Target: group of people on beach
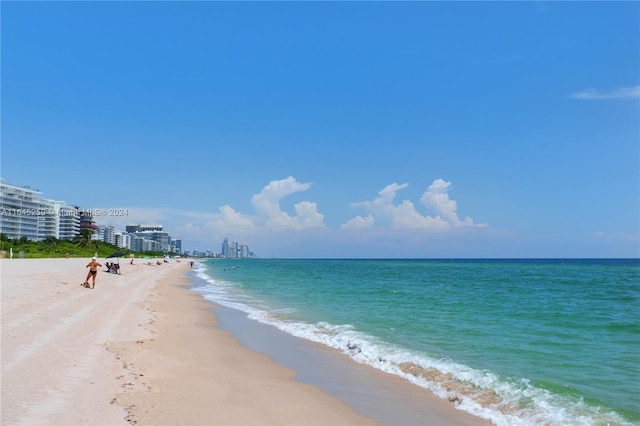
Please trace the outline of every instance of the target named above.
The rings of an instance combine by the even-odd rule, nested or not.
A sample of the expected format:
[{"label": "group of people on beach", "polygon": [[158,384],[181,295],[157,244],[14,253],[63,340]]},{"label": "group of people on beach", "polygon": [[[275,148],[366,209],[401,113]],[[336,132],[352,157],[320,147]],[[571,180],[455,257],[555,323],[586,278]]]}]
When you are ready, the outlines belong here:
[{"label": "group of people on beach", "polygon": [[106,262],[105,266],[107,267],[107,271],[106,272],[114,273],[118,274],[119,272],[119,264],[115,262]]},{"label": "group of people on beach", "polygon": [[[98,268],[104,266],[98,262],[96,257],[94,256],[91,260],[85,267],[90,268],[85,281],[80,285],[87,288],[95,289],[96,279]],[[107,267],[109,271],[115,273],[119,273],[119,264],[115,263],[111,263],[107,262]],[[159,260],[155,263],[158,265],[163,265]],[[192,268],[194,263],[192,260],[190,263]],[[133,266],[133,257],[130,262]],[[92,281],[91,286],[89,283],[90,278]],[[169,263],[165,258],[164,263]]]}]

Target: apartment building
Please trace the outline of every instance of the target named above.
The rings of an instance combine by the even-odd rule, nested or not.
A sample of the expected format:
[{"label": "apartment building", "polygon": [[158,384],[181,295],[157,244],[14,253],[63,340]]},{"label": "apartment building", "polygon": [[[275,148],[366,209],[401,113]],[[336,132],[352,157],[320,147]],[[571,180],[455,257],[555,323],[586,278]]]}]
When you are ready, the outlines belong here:
[{"label": "apartment building", "polygon": [[37,214],[40,212],[43,200],[40,192],[29,187],[23,187],[6,184],[4,181],[0,181],[0,207],[2,215],[0,225],[0,233],[8,237],[13,239],[25,237],[31,240],[39,240],[38,224],[40,220]]},{"label": "apartment building", "polygon": [[95,222],[91,210],[83,210],[76,206],[70,205],[62,201],[49,200],[42,197],[42,193],[28,186],[20,186],[9,184],[0,178],[0,233],[11,239],[18,239],[23,237],[35,241],[41,241],[48,237],[70,240],[80,235],[81,231],[86,229],[92,231],[92,239],[102,241],[135,251],[146,251],[177,252],[181,251],[182,240],[172,240],[161,224],[146,224],[126,226],[126,232],[117,231],[112,225],[97,226]]}]

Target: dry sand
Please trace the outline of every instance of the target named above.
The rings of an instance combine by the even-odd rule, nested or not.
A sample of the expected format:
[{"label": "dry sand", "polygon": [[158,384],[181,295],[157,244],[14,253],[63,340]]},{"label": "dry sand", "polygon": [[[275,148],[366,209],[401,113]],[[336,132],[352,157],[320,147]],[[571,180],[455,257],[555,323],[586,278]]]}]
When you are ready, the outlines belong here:
[{"label": "dry sand", "polygon": [[[86,275],[88,259],[4,259],[0,261],[2,307],[1,324],[1,424],[92,425],[146,424],[251,425],[353,425],[376,424],[372,420],[357,413],[338,399],[313,386],[296,381],[294,371],[279,365],[266,356],[243,347],[226,332],[216,328],[216,316],[208,309],[212,306],[197,294],[183,288],[189,284],[185,274],[189,267],[187,261],[148,265],[140,260],[133,266],[122,260],[120,276],[99,271],[95,290],[80,287]],[[424,424],[473,424],[481,421],[451,408],[444,417],[425,419]]]}]

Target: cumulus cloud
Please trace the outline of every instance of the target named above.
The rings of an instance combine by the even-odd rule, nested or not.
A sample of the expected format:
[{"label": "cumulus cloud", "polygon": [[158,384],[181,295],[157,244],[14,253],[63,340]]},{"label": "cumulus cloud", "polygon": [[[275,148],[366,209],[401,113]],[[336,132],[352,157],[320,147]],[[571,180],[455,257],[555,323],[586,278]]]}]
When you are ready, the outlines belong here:
[{"label": "cumulus cloud", "polygon": [[[227,237],[236,241],[243,241],[254,247],[269,247],[277,254],[279,248],[283,253],[298,247],[331,247],[331,255],[338,255],[337,247],[342,247],[343,254],[357,246],[363,251],[358,253],[374,253],[377,247],[390,253],[397,253],[398,248],[423,247],[424,239],[428,238],[431,244],[440,237],[435,232],[419,233],[415,230],[444,231],[459,228],[482,227],[487,225],[477,224],[468,216],[462,221],[458,216],[458,203],[449,196],[453,184],[442,179],[435,179],[416,203],[408,199],[398,201],[399,193],[409,187],[408,183],[393,183],[384,187],[374,199],[351,204],[366,211],[345,222],[337,229],[330,229],[324,223],[325,216],[319,212],[319,206],[313,201],[302,201],[292,205],[287,205],[288,211],[283,210],[282,201],[287,197],[311,189],[311,183],[302,183],[291,177],[270,182],[251,198],[253,209],[249,214],[235,210],[232,206],[225,204],[215,210],[205,212],[179,210],[171,208],[145,209],[130,207],[126,217],[101,218],[122,231],[127,224],[156,222],[162,224],[173,237],[183,239],[185,248],[203,248],[216,250],[216,244]],[[447,241],[454,237],[447,232]],[[303,252],[294,251],[299,255]]]},{"label": "cumulus cloud", "polygon": [[308,190],[312,185],[308,183],[298,183],[294,177],[290,176],[285,179],[272,181],[264,187],[260,193],[256,194],[252,197],[252,203],[257,210],[269,216],[276,216],[281,212],[279,204],[280,199],[294,193]]},{"label": "cumulus cloud", "polygon": [[359,230],[368,229],[373,227],[375,221],[373,215],[367,215],[366,217],[358,216],[351,219],[345,223],[339,228],[342,230]]},{"label": "cumulus cloud", "polygon": [[634,86],[636,87],[620,88],[607,92],[592,88],[587,89],[571,94],[571,98],[583,100],[597,100],[620,99],[627,99],[640,98],[640,86]]},{"label": "cumulus cloud", "polygon": [[421,201],[425,206],[430,207],[447,223],[453,226],[474,226],[472,218],[466,217],[463,222],[458,218],[457,211],[457,203],[449,198],[448,192],[451,186],[451,182],[447,182],[442,179],[436,179],[428,188],[426,192],[421,196]]},{"label": "cumulus cloud", "polygon": [[324,215],[318,212],[317,208],[317,204],[313,202],[304,201],[299,203],[294,206],[297,216],[295,217],[297,225],[302,228],[313,227],[320,227],[324,226]]},{"label": "cumulus cloud", "polygon": [[399,185],[396,183],[392,183],[380,191],[379,192],[379,197],[375,200],[374,200],[376,204],[381,205],[387,205],[391,203],[396,196],[397,192],[409,186],[409,184],[407,183]]},{"label": "cumulus cloud", "polygon": [[444,229],[450,226],[438,216],[434,217],[420,214],[415,208],[414,204],[410,200],[405,200],[401,203],[390,210],[392,212],[391,221],[391,226],[394,228],[407,229],[411,228],[434,229]]},{"label": "cumulus cloud", "polygon": [[236,211],[228,205],[225,205],[219,208],[220,215],[215,218],[215,223],[220,226],[238,227],[245,228],[255,228],[255,225],[250,217],[244,215]]},{"label": "cumulus cloud", "polygon": [[281,209],[280,200],[285,197],[294,193],[306,191],[311,187],[311,183],[298,183],[294,177],[290,176],[285,179],[272,181],[262,189],[261,193],[255,194],[252,198],[252,203],[258,215],[266,220],[266,227],[279,228],[300,229],[312,227],[323,227],[324,215],[318,212],[316,203],[304,201],[294,205],[296,215],[292,216]]},{"label": "cumulus cloud", "polygon": [[421,198],[421,203],[436,212],[436,216],[430,216],[419,212],[411,200],[404,200],[398,204],[393,204],[399,190],[408,187],[408,183],[401,184],[393,183],[387,186],[378,192],[378,197],[370,201],[354,202],[351,206],[365,209],[371,218],[365,222],[361,216],[351,219],[342,226],[346,229],[353,229],[357,226],[362,225],[373,226],[374,221],[380,218],[387,222],[391,228],[402,229],[420,229],[441,230],[456,227],[485,227],[486,224],[475,224],[470,217],[460,220],[457,214],[457,204],[455,200],[450,199],[448,193],[452,183],[437,178],[428,188]]}]

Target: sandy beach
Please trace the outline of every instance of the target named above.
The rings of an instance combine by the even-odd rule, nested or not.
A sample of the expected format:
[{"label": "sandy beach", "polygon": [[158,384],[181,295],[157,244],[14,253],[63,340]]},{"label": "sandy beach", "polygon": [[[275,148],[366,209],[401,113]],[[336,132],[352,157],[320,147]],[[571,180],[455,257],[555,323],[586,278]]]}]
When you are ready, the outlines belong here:
[{"label": "sandy beach", "polygon": [[[88,289],[80,286],[87,274],[89,259],[1,259],[0,266],[2,298],[1,339],[2,380],[1,385],[2,424],[126,424],[126,409],[114,403],[115,396],[123,391],[123,367],[108,349],[112,342],[131,342],[150,337],[150,331],[144,327],[152,318],[148,310],[148,298],[158,281],[178,265],[167,266],[129,265],[127,261],[122,260],[122,276],[101,272],[107,268],[100,268],[95,289]],[[97,259],[104,265],[104,259]]]},{"label": "sandy beach", "polygon": [[[2,424],[111,425],[125,424],[290,425],[361,425],[381,422],[317,387],[296,380],[296,371],[280,365],[262,353],[245,348],[233,336],[217,327],[217,320],[211,305],[194,292],[187,290],[189,265],[187,261],[148,265],[139,259],[134,266],[122,259],[120,276],[99,271],[95,290],[80,287],[86,275],[88,259],[4,259],[0,262],[2,285],[2,377]],[[425,399],[419,402],[430,413],[421,424],[485,424],[482,420],[455,410],[449,403],[411,388],[411,394]],[[390,386],[415,387],[393,379]],[[384,373],[371,372],[383,381],[390,380]]]}]

